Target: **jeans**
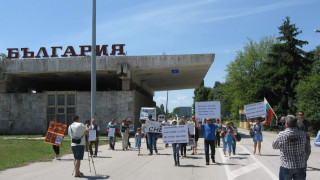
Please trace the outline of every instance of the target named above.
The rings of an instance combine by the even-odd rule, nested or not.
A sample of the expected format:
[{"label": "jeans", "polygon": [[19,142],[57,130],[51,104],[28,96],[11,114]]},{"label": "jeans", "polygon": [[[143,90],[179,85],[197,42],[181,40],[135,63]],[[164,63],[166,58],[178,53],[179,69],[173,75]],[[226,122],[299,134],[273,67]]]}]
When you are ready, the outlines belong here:
[{"label": "jeans", "polygon": [[223,150],[225,153],[226,150],[227,145],[228,147],[228,152],[231,153],[231,151],[232,141],[225,141],[223,138]]},{"label": "jeans", "polygon": [[110,148],[113,150],[114,150],[115,145],[116,137],[110,137],[109,135],[108,139]]},{"label": "jeans", "polygon": [[232,143],[232,151],[234,155],[236,150],[236,145],[237,141],[233,140]]},{"label": "jeans", "polygon": [[178,143],[174,143],[172,144],[173,152],[174,160],[176,165],[179,164],[179,144]]},{"label": "jeans", "polygon": [[211,159],[214,160],[215,158],[215,140],[206,140],[204,141],[205,145],[205,152],[206,162],[209,163],[209,145],[211,149]]},{"label": "jeans", "polygon": [[157,133],[148,133],[148,141],[149,145],[148,143],[149,149],[150,154],[153,154],[153,147],[154,149],[157,153],[156,141],[156,137],[157,139],[156,134]]},{"label": "jeans", "polygon": [[288,169],[283,167],[280,167],[279,178],[279,180],[292,180],[290,179],[299,180],[305,180],[306,178],[306,173],[305,168],[292,169]]}]

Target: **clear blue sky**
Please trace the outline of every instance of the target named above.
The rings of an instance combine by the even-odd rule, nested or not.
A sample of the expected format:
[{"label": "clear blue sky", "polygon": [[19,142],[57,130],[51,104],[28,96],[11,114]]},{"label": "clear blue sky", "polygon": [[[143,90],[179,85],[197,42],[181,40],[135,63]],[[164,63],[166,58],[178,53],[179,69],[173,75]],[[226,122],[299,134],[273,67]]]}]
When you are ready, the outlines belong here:
[{"label": "clear blue sky", "polygon": [[[215,81],[224,81],[226,65],[233,61],[237,51],[242,49],[248,38],[258,41],[262,36],[278,35],[277,27],[281,25],[286,16],[290,16],[292,21],[303,32],[298,38],[310,42],[304,49],[308,51],[313,49],[320,44],[320,33],[315,33],[314,29],[320,29],[320,0],[266,0],[262,1],[254,0],[156,0],[119,0],[115,1],[97,0],[97,44],[109,44],[122,43],[126,44],[125,50],[128,55],[138,55],[185,54],[216,53],[216,58],[205,78],[205,86],[213,86]],[[91,0],[2,0],[0,4],[1,29],[0,52],[7,54],[7,48],[19,48],[28,47],[32,50],[36,51],[41,47],[61,46],[65,47],[69,45],[75,46],[91,44]],[[193,89],[188,90],[169,91],[169,111],[178,106],[192,106]],[[156,92],[154,98],[158,106],[166,101],[166,92]]]}]

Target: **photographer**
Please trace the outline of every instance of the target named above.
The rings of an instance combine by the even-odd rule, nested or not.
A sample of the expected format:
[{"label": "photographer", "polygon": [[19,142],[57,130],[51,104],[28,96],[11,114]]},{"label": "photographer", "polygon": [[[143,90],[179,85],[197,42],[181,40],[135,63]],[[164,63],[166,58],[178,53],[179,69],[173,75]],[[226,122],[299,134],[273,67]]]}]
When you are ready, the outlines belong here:
[{"label": "photographer", "polygon": [[74,116],[73,121],[73,123],[69,126],[68,130],[68,134],[71,138],[71,146],[75,161],[74,159],[75,178],[76,177],[82,177],[85,175],[81,172],[80,171],[80,165],[81,161],[83,158],[84,154],[85,140],[84,136],[88,134],[89,130],[89,126],[88,125],[86,126],[83,124],[79,122],[79,116]]}]

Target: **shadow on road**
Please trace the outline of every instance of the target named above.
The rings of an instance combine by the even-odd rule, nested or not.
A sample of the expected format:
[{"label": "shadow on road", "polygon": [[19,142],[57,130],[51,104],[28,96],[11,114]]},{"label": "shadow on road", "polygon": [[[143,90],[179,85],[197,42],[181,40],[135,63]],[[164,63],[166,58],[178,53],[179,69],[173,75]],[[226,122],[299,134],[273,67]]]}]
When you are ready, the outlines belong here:
[{"label": "shadow on road", "polygon": [[111,177],[107,175],[98,175],[96,176],[84,176],[79,178],[85,178],[90,180],[103,179],[108,179]]},{"label": "shadow on road", "polygon": [[185,157],[188,159],[204,159],[202,157],[190,156]]},{"label": "shadow on road", "polygon": [[238,165],[245,166],[240,164],[226,163],[221,163],[215,162],[217,163],[213,164],[214,165],[224,166],[225,165],[231,166],[232,165]]},{"label": "shadow on road", "polygon": [[59,159],[61,160],[56,160],[59,161],[74,161],[74,159]]},{"label": "shadow on road", "polygon": [[231,157],[231,159],[237,159],[241,160],[244,159],[248,159],[248,157]]},{"label": "shadow on road", "polygon": [[320,171],[320,168],[311,167],[307,167],[307,171]]},{"label": "shadow on road", "polygon": [[281,155],[268,154],[263,154],[260,156],[279,156]]},{"label": "shadow on road", "polygon": [[200,168],[204,168],[204,166],[200,166],[188,164],[186,165],[180,165],[180,167],[187,167]]},{"label": "shadow on road", "polygon": [[251,154],[245,153],[239,153],[236,155],[245,155],[249,156]]},{"label": "shadow on road", "polygon": [[97,157],[94,158],[111,158],[113,157],[101,156],[97,156]]}]

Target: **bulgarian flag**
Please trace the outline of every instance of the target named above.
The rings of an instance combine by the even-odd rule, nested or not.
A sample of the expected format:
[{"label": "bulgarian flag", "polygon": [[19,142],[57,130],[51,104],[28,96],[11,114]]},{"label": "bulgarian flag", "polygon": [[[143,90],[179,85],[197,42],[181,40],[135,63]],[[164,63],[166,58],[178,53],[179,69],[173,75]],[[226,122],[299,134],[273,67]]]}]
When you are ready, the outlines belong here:
[{"label": "bulgarian flag", "polygon": [[267,98],[264,98],[264,102],[266,106],[266,113],[267,113],[266,117],[266,121],[267,125],[270,125],[271,119],[274,114],[275,114],[273,110],[270,105],[266,99]]}]

